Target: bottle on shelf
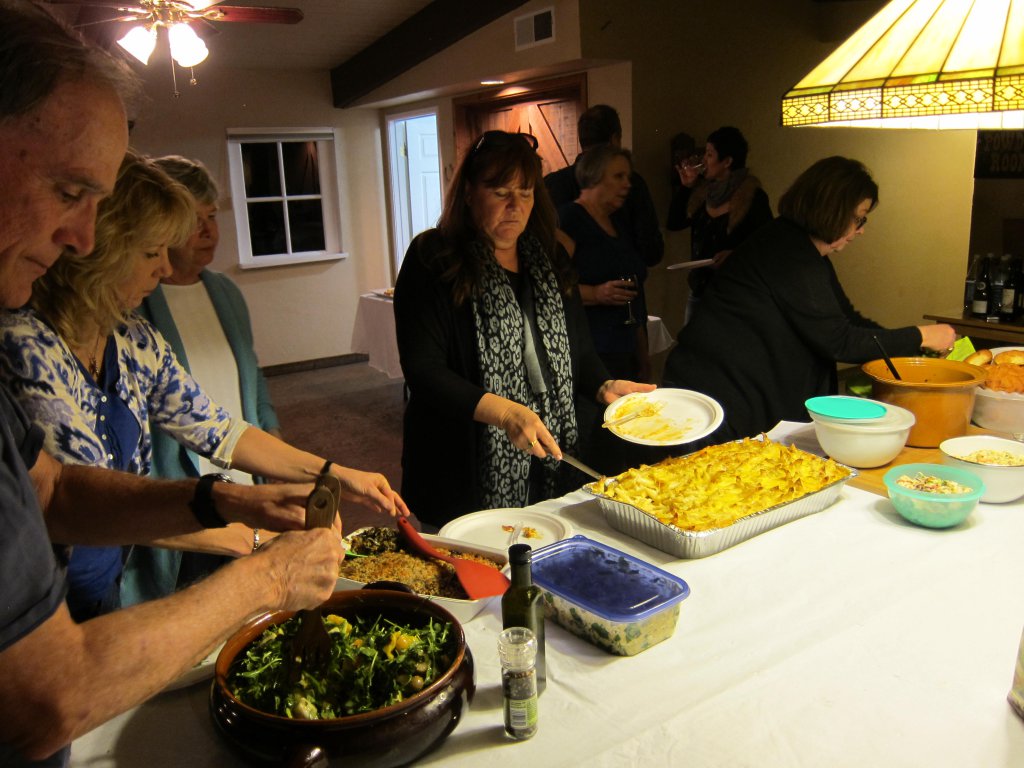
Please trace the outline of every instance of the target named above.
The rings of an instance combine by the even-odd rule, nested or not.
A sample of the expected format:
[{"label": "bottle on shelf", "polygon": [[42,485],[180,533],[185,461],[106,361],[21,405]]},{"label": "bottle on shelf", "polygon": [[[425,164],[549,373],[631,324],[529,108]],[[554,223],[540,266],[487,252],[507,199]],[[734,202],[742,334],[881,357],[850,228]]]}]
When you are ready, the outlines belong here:
[{"label": "bottle on shelf", "polygon": [[992,257],[988,286],[989,291],[987,321],[997,321],[1001,319],[1002,312],[1003,289],[1006,279],[1009,266],[1009,254],[1005,254],[1000,258]]},{"label": "bottle on shelf", "polygon": [[973,294],[971,313],[975,318],[986,319],[988,313],[989,295],[990,260],[987,256],[981,263],[980,269],[976,278]]},{"label": "bottle on shelf", "polygon": [[1018,286],[1016,294],[1016,298],[1015,317],[1018,322],[1024,321],[1024,256],[1019,258],[1017,274],[1018,276]]},{"label": "bottle on shelf", "polygon": [[544,630],[544,609],[542,601],[542,590],[532,582],[532,551],[530,545],[516,544],[509,548],[509,563],[511,571],[511,584],[502,597],[501,604],[503,628],[524,627],[530,629],[536,639],[536,674],[538,691],[542,692],[546,685],[546,668]]},{"label": "bottle on shelf", "polygon": [[1002,288],[999,316],[1001,321],[1008,322],[1014,320],[1016,303],[1016,294],[1019,286],[1018,279],[1019,274],[1011,255],[1008,253],[1003,255],[1004,280]]},{"label": "bottle on shelf", "polygon": [[971,312],[975,285],[980,267],[981,257],[979,253],[975,253],[970,262],[965,281],[963,311],[966,314]]}]

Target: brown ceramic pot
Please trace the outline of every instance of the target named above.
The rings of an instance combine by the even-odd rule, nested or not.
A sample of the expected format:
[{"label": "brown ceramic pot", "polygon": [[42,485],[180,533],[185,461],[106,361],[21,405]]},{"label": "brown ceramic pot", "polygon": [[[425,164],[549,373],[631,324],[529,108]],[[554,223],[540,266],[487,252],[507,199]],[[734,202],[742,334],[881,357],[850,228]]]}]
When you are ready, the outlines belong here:
[{"label": "brown ceramic pot", "polygon": [[350,618],[356,615],[383,615],[396,622],[423,626],[429,618],[450,622],[456,631],[457,651],[453,665],[431,685],[403,702],[370,712],[339,718],[313,721],[297,720],[261,712],[236,700],[225,683],[233,659],[268,626],[283,622],[295,614],[288,612],[269,613],[248,623],[229,639],[217,659],[210,700],[212,717],[219,731],[238,752],[255,761],[292,766],[323,766],[335,764],[365,768],[388,768],[407,764],[439,745],[457,725],[475,692],[473,662],[461,625],[447,610],[424,597],[382,589],[336,592],[323,606],[329,612]]},{"label": "brown ceramic pot", "polygon": [[902,380],[895,379],[882,359],[863,364],[862,370],[872,379],[873,398],[907,409],[915,414],[916,420],[907,439],[907,445],[928,448],[936,447],[946,439],[966,434],[969,425],[978,386],[985,380],[985,372],[979,367],[962,362],[936,358],[916,357],[897,357],[892,360]]}]

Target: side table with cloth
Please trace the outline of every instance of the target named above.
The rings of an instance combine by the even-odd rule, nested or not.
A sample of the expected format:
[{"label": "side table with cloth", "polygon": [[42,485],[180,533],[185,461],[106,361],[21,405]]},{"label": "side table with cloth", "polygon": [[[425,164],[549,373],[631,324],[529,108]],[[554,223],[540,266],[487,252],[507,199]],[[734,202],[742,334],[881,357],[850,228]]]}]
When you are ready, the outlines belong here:
[{"label": "side table with cloth", "polygon": [[370,293],[361,295],[358,303],[351,344],[352,352],[369,355],[369,365],[375,369],[384,372],[391,378],[403,378],[403,373],[400,363],[397,344],[393,300]]},{"label": "side table with cloth", "polygon": [[[676,631],[669,639],[631,658],[611,656],[549,622],[547,632],[548,685],[539,702],[539,731],[531,741],[511,743],[504,735],[496,638],[502,627],[498,600],[464,628],[476,662],[477,697],[453,735],[417,765],[479,766],[482,761],[512,759],[539,766],[616,766],[642,764],[790,768],[794,766],[984,768],[1024,765],[1024,724],[1007,703],[1024,615],[1024,598],[1016,588],[1024,579],[1019,543],[1024,537],[1024,501],[1000,505],[981,504],[964,526],[947,532],[918,528],[900,518],[886,498],[847,485],[835,505],[701,560],[678,560],[609,527],[594,500],[582,490],[529,508],[564,516],[578,532],[639,557],[685,579],[693,592],[682,604]],[[71,765],[101,768],[116,766],[244,765],[217,735],[208,713],[208,685],[164,694],[75,742]]]}]

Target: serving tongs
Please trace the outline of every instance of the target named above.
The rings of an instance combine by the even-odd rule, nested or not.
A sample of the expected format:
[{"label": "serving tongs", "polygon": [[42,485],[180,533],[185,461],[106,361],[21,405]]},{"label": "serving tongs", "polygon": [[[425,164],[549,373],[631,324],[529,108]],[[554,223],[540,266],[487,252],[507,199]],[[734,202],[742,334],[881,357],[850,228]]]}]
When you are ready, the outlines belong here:
[{"label": "serving tongs", "polygon": [[[332,643],[323,623],[321,606],[311,609],[298,611],[299,627],[291,641],[289,652],[285,658],[288,665],[287,680],[290,685],[298,684],[304,669],[314,671],[322,669],[329,659]],[[329,472],[329,462],[317,477],[314,489],[307,499],[305,529],[331,528],[338,511],[340,496],[340,481]]]}]

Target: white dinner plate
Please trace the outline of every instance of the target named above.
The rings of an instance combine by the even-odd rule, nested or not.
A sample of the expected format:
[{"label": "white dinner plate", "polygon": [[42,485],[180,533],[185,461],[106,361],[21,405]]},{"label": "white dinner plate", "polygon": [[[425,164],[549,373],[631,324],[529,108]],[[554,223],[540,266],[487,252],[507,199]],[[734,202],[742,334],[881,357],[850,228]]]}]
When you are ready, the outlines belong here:
[{"label": "white dinner plate", "polygon": [[701,260],[695,260],[670,265],[665,269],[672,270],[687,270],[707,266],[713,263],[713,259],[703,259]]},{"label": "white dinner plate", "polygon": [[372,290],[373,294],[379,297],[389,299],[393,299],[394,293],[394,288],[382,288]]},{"label": "white dinner plate", "polygon": [[216,661],[224,645],[219,646],[204,659],[173,681],[164,687],[163,691],[171,691],[186,687],[203,681],[214,676]]},{"label": "white dinner plate", "polygon": [[617,436],[627,441],[643,445],[659,446],[676,445],[694,441],[706,436],[719,427],[724,417],[723,410],[718,402],[702,393],[684,389],[670,388],[660,388],[648,393],[636,393],[624,396],[609,405],[604,414],[605,421],[610,422],[627,416],[637,408],[652,405],[659,410],[655,413],[638,417],[607,428]]},{"label": "white dinner plate", "polygon": [[518,523],[522,523],[522,530],[516,542],[529,545],[534,549],[568,538],[574,533],[571,526],[562,518],[550,513],[516,508],[501,508],[470,513],[449,522],[439,530],[438,535],[449,539],[469,542],[481,546],[507,551],[512,532]]}]

